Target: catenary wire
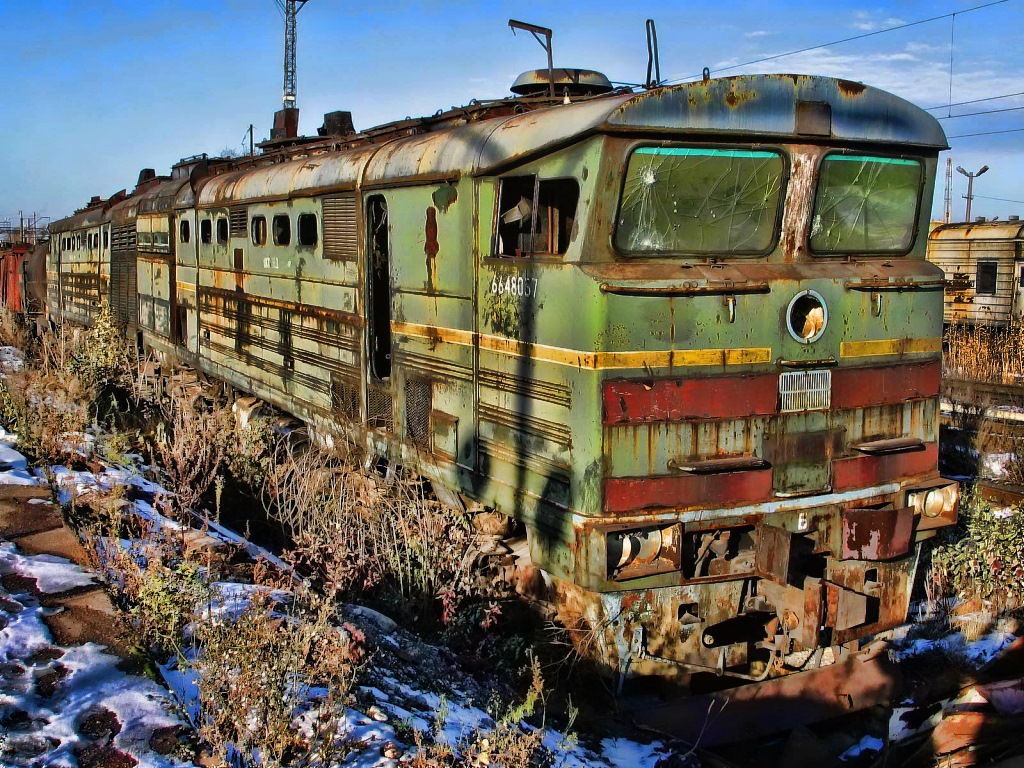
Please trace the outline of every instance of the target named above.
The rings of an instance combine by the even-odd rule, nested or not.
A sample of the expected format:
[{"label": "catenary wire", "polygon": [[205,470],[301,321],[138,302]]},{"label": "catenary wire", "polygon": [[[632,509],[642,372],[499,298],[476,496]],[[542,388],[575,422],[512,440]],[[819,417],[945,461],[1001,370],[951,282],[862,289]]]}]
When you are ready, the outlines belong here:
[{"label": "catenary wire", "polygon": [[[821,44],[757,59],[734,65],[713,69],[711,73],[723,72],[815,50],[871,37],[935,21],[1005,3],[1010,0],[993,0],[995,1],[924,19],[918,20],[845,38],[827,43]],[[702,75],[692,75],[684,77],[670,77],[662,82],[666,84],[696,79]]]}]

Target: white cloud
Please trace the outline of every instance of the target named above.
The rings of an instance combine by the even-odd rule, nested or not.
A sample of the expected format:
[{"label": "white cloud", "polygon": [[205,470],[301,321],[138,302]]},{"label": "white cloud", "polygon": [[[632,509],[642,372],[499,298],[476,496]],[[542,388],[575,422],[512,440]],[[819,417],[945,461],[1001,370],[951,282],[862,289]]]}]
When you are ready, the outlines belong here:
[{"label": "white cloud", "polygon": [[744,37],[749,38],[758,38],[770,36],[777,34],[777,33],[773,31],[763,30],[757,30],[744,33]]}]

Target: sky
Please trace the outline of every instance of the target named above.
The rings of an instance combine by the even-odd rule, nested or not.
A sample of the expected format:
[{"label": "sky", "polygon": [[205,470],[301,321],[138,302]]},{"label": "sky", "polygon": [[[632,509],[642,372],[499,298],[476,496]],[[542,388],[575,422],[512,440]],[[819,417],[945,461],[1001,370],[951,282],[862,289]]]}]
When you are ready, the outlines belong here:
[{"label": "sky", "polygon": [[[888,90],[941,116],[952,149],[942,155],[932,218],[943,217],[945,158],[971,172],[990,166],[975,182],[972,216],[1024,215],[1024,47],[1024,0],[907,0],[857,4],[835,0],[658,2],[611,0],[581,2],[396,0],[386,3],[309,0],[298,14],[298,101],[301,133],[315,134],[326,111],[350,110],[357,130],[408,116],[421,116],[477,99],[503,97],[519,72],[546,66],[544,49],[527,33],[511,33],[510,17],[553,28],[554,65],[602,70],[613,82],[640,83],[647,69],[645,19],[656,20],[662,77],[676,82],[697,79],[705,66],[722,75],[780,71],[843,77]],[[182,156],[242,149],[251,123],[257,140],[268,137],[274,112],[282,106],[283,18],[275,0],[71,0],[0,0],[0,25],[4,42],[0,67],[0,226],[20,215],[61,219],[96,195],[105,197],[135,184],[140,168],[152,167],[163,175]],[[967,179],[953,172],[952,220],[964,220]],[[752,64],[748,62],[903,25],[901,29]],[[951,107],[947,104],[1006,97]]]}]

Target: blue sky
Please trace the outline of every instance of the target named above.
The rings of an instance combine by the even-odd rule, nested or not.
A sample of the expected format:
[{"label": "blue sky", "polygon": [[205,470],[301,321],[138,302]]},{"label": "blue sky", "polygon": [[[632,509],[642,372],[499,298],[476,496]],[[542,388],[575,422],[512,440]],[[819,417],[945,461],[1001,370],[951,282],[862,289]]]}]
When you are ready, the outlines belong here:
[{"label": "blue sky", "polygon": [[[310,0],[298,16],[298,97],[302,133],[314,133],[327,110],[350,109],[357,129],[478,99],[503,96],[519,72],[546,65],[543,49],[525,32],[514,36],[506,24],[510,17],[554,28],[554,64],[603,70],[613,81],[640,82],[646,70],[645,18],[656,19],[663,77],[693,79],[707,65],[711,70],[953,12],[956,16],[722,73],[793,72],[838,76],[882,87],[925,107],[1024,92],[1023,0],[1012,0],[968,12],[986,0],[855,4],[826,0],[773,3],[738,0],[663,2],[600,0],[579,3],[423,1],[374,4],[331,0]],[[46,2],[0,0],[4,52],[0,59],[0,111],[0,221],[24,211],[59,219],[94,196],[131,188],[143,166],[164,174],[182,156],[240,147],[251,122],[258,139],[268,136],[274,110],[281,107],[283,24],[275,0],[53,0]],[[1024,215],[1024,130],[1012,133],[950,139],[954,166],[992,169],[976,181],[973,215]],[[948,136],[1024,128],[1022,110],[941,120]],[[942,116],[1024,106],[1024,95],[932,112]],[[954,173],[953,219],[963,219],[966,178]],[[942,217],[942,175],[932,215]],[[949,92],[952,31],[952,100]]]}]

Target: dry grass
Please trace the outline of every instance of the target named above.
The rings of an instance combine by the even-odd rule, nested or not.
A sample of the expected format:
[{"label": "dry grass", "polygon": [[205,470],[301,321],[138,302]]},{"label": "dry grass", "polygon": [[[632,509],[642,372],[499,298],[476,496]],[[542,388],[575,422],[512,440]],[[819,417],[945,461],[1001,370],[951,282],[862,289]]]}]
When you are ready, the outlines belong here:
[{"label": "dry grass", "polygon": [[236,620],[224,622],[207,617],[193,624],[193,635],[198,651],[190,666],[197,676],[200,710],[199,730],[202,740],[213,746],[218,757],[227,764],[254,766],[328,764],[346,753],[341,725],[364,654],[362,634],[349,626],[336,626],[332,602],[311,596],[303,609],[294,607],[282,615],[267,593],[259,593]]},{"label": "dry grass", "polygon": [[301,570],[312,573],[329,592],[344,596],[376,589],[418,618],[428,617],[439,607],[443,622],[451,621],[460,602],[473,591],[472,562],[473,535],[467,518],[444,507],[428,494],[424,481],[412,474],[381,475],[365,471],[353,452],[343,455],[307,444],[296,448],[282,440],[266,482],[264,496],[266,511],[283,525],[295,544],[290,557]]},{"label": "dry grass", "polygon": [[161,405],[162,420],[158,423],[153,443],[153,454],[162,471],[164,486],[173,494],[171,504],[181,517],[197,510],[200,500],[212,487],[225,462],[225,455],[229,436],[233,430],[233,417],[228,409],[206,403],[199,397],[177,389]]},{"label": "dry grass", "polygon": [[1019,383],[1024,380],[1024,325],[1013,325],[1003,329],[955,324],[949,327],[945,336],[946,347],[943,362],[943,377],[992,383]]}]

